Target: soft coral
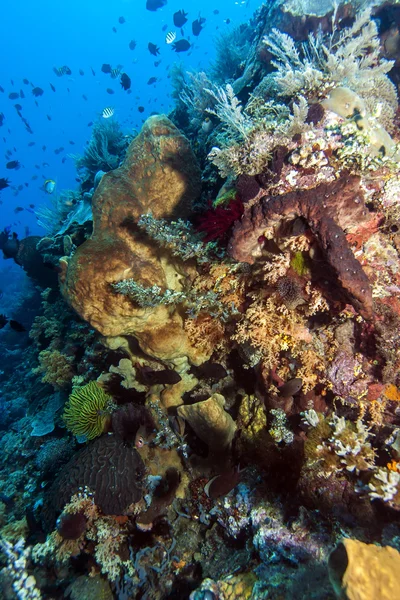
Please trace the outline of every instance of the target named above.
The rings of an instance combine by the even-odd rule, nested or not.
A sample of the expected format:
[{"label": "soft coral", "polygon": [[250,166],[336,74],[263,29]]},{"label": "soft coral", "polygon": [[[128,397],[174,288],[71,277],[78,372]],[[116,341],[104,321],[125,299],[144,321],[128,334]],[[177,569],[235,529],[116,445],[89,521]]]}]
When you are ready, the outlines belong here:
[{"label": "soft coral", "polygon": [[206,234],[204,240],[205,242],[214,241],[223,241],[227,238],[229,233],[235,222],[242,217],[244,209],[242,201],[237,197],[233,198],[227,206],[218,206],[215,208],[212,207],[210,201],[210,208],[199,219],[197,229]]}]

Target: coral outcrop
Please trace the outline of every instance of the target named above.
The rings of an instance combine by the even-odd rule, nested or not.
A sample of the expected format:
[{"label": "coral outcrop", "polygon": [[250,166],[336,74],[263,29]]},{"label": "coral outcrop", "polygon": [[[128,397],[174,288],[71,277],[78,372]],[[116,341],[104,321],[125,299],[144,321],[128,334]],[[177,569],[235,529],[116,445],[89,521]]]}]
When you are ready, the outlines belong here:
[{"label": "coral outcrop", "polygon": [[144,310],[122,295],[118,295],[111,289],[111,284],[130,277],[143,286],[157,285],[179,291],[185,278],[189,277],[190,269],[185,270],[178,260],[173,261],[139,232],[136,224],[142,214],[150,212],[157,218],[187,217],[192,202],[200,194],[200,172],[188,141],[165,116],[154,116],[147,120],[141,132],[130,145],[124,163],[117,169],[104,175],[93,197],[93,219],[94,229],[92,237],[80,246],[71,258],[61,260],[62,273],[60,277],[62,293],[78,314],[105,336],[136,336],[142,349],[149,354],[166,360],[189,355],[196,362],[195,352],[191,348],[182,326],[182,319],[178,311],[173,308],[162,306]]},{"label": "coral outcrop", "polygon": [[75,454],[70,461],[66,464],[48,492],[46,509],[44,513],[46,523],[52,527],[55,518],[69,501],[73,495],[86,488],[94,494],[94,500],[105,515],[111,514],[122,515],[131,504],[140,501],[142,494],[142,481],[144,474],[144,465],[140,456],[135,448],[126,446],[122,440],[116,436],[110,435],[101,437]]},{"label": "coral outcrop", "polygon": [[355,223],[360,224],[368,219],[368,212],[365,206],[358,176],[344,176],[332,183],[324,183],[313,189],[298,190],[274,197],[265,196],[257,203],[247,209],[241,221],[236,224],[229,245],[229,253],[234,259],[252,264],[262,254],[263,240],[279,238],[279,228],[284,222],[300,217],[305,219],[323,251],[326,260],[354,306],[364,317],[372,317],[372,291],[368,278],[353,253],[346,239],[345,231]]}]

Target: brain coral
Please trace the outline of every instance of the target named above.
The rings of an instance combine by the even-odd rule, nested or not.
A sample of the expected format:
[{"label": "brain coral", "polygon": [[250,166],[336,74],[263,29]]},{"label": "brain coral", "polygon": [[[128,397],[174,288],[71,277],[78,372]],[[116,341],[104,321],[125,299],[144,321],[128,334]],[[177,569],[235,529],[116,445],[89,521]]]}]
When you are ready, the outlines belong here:
[{"label": "brain coral", "polygon": [[75,454],[69,462],[65,465],[49,490],[46,499],[44,514],[44,519],[46,527],[52,528],[56,518],[70,500],[73,495],[86,486],[94,495],[95,504],[106,514],[122,515],[130,504],[137,502],[142,498],[142,480],[144,473],[144,463],[135,448],[126,446],[122,440],[112,435],[106,435],[99,438]]},{"label": "brain coral", "polygon": [[62,259],[60,280],[62,292],[67,300],[78,313],[102,334],[109,337],[129,335],[135,335],[142,349],[150,355],[163,359],[172,359],[193,355],[192,360],[197,361],[182,326],[182,318],[176,308],[163,306],[147,309],[140,308],[125,296],[114,293],[110,284],[125,279],[132,278],[145,287],[156,284],[162,288],[182,289],[183,282],[189,278],[188,268],[176,259],[172,258],[153,243],[138,229],[137,224],[140,215],[150,212],[157,218],[185,218],[194,199],[199,195],[201,188],[200,171],[188,141],[165,115],[150,117],[144,124],[141,132],[130,145],[124,162],[119,168],[104,175],[92,199],[94,231],[92,237],[82,244],[70,259]]}]

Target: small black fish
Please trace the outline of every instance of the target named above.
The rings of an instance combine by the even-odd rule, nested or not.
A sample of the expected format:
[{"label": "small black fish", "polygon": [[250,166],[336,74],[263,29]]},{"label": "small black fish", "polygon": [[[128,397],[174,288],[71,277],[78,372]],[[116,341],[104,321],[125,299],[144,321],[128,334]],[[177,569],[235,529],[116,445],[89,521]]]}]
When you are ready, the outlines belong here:
[{"label": "small black fish", "polygon": [[11,161],[6,164],[6,168],[11,170],[12,169],[16,169],[17,171],[20,167],[21,165],[18,160],[14,160],[12,161]]},{"label": "small black fish", "polygon": [[64,156],[62,159],[62,164],[64,164],[66,162],[67,158],[67,157]]},{"label": "small black fish", "polygon": [[114,90],[110,89],[112,88],[107,88],[106,91],[108,94],[113,94],[115,93]]},{"label": "small black fish", "polygon": [[8,187],[9,187],[10,183],[8,179],[4,178],[0,178],[0,190],[2,190]]},{"label": "small black fish", "polygon": [[231,21],[228,17],[225,21],[226,24],[230,24]]},{"label": "small black fish", "polygon": [[49,121],[53,120],[52,119],[52,117],[51,116],[47,114],[46,116]]},{"label": "small black fish", "polygon": [[20,96],[23,100],[25,97],[25,95],[22,89],[20,91]]},{"label": "small black fish", "polygon": [[173,384],[178,383],[181,379],[180,375],[175,371],[171,369],[166,369],[158,371],[154,370],[147,366],[143,366],[138,372],[138,378],[146,385]]},{"label": "small black fish", "polygon": [[53,92],[57,91],[56,90],[56,89],[53,84],[50,83],[50,86]]},{"label": "small black fish", "polygon": [[79,69],[79,74],[82,76],[84,76],[84,71],[81,69]]},{"label": "small black fish", "polygon": [[18,98],[19,98],[19,93],[15,92],[11,92],[8,97],[10,98],[8,99],[14,100]]},{"label": "small black fish", "polygon": [[29,207],[32,209],[36,208],[35,207],[35,205],[33,204],[29,204]]},{"label": "small black fish", "polygon": [[1,85],[0,88],[0,92],[3,93],[4,93],[5,90],[4,89]]},{"label": "small black fish", "polygon": [[10,326],[14,331],[19,332],[25,332],[26,330],[26,329],[22,324],[15,320],[10,320],[9,323]]},{"label": "small black fish", "polygon": [[177,41],[172,44],[172,48],[176,53],[187,51],[189,50],[191,46],[188,40],[184,39],[182,39]]},{"label": "small black fish", "polygon": [[107,74],[111,73],[112,69],[111,65],[107,63],[104,63],[101,68],[101,71],[106,74]]},{"label": "small black fish", "polygon": [[187,22],[188,18],[187,20],[188,13],[187,13],[182,9],[173,14],[173,19],[174,25],[179,28],[183,27],[183,25]]},{"label": "small black fish", "polygon": [[168,24],[166,24],[162,27],[162,31],[165,32],[168,27]]},{"label": "small black fish", "polygon": [[139,112],[142,113],[144,112],[145,108],[143,106],[139,106],[138,109]]},{"label": "small black fish", "polygon": [[146,9],[154,12],[160,8],[161,8],[167,4],[167,0],[147,0],[146,3]]},{"label": "small black fish", "polygon": [[93,124],[93,122],[91,121],[86,125],[89,127],[91,127]]},{"label": "small black fish", "polygon": [[0,314],[0,329],[4,328],[4,326],[8,323],[8,319],[4,314]]},{"label": "small black fish", "polygon": [[18,206],[14,209],[14,213],[18,213],[23,211],[24,209],[23,207],[19,206]]},{"label": "small black fish", "polygon": [[90,69],[91,67],[91,71],[94,77],[96,74],[93,68],[91,66]]},{"label": "small black fish", "polygon": [[122,73],[120,81],[120,83],[122,87],[125,91],[129,89],[131,86],[131,80],[129,76],[126,73]]},{"label": "small black fish", "polygon": [[120,24],[124,24],[126,21],[126,19],[122,16],[120,16],[118,20],[118,21]]},{"label": "small black fish", "polygon": [[150,42],[148,44],[148,49],[151,54],[155,56],[156,56],[160,53],[160,49],[154,44]]},{"label": "small black fish", "polygon": [[38,87],[34,87],[32,90],[32,94],[36,97],[42,96],[44,92],[44,90],[42,88]]},{"label": "small black fish", "polygon": [[17,111],[21,111],[22,109],[22,105],[21,105],[17,103],[17,104],[14,105],[14,106]]},{"label": "small black fish", "polygon": [[199,17],[199,18],[192,22],[192,31],[193,35],[198,36],[201,32],[203,28],[203,24],[205,23],[206,19],[204,18]]},{"label": "small black fish", "polygon": [[71,140],[69,140],[69,144],[71,145],[75,145],[75,142]]},{"label": "small black fish", "polygon": [[3,113],[0,113],[0,127],[2,126],[4,121],[5,117]]},{"label": "small black fish", "polygon": [[38,178],[38,176],[37,175],[33,175],[31,178],[31,180],[37,180]]},{"label": "small black fish", "polygon": [[23,184],[20,184],[17,189],[20,191],[24,190],[23,189]]},{"label": "small black fish", "polygon": [[213,12],[214,15],[218,15],[220,11],[217,9],[216,8]]},{"label": "small black fish", "polygon": [[129,48],[130,50],[134,50],[136,48],[137,44],[137,42],[135,40],[131,40],[129,44]]},{"label": "small black fish", "polygon": [[148,80],[147,85],[151,85],[155,83],[157,81],[157,77],[152,77]]},{"label": "small black fish", "polygon": [[82,94],[82,98],[86,101],[88,100],[87,96],[84,94]]},{"label": "small black fish", "polygon": [[35,142],[33,141],[28,143],[28,147],[31,147],[35,145]]},{"label": "small black fish", "polygon": [[46,151],[47,148],[44,144],[42,147],[42,151]]},{"label": "small black fish", "polygon": [[112,31],[115,33],[117,33],[117,31],[116,27],[112,27]]},{"label": "small black fish", "polygon": [[25,78],[24,77],[23,82],[26,86],[27,85],[29,84],[29,80]]},{"label": "small black fish", "polygon": [[154,63],[155,68],[156,67],[158,67],[162,61],[160,60],[156,61]]}]

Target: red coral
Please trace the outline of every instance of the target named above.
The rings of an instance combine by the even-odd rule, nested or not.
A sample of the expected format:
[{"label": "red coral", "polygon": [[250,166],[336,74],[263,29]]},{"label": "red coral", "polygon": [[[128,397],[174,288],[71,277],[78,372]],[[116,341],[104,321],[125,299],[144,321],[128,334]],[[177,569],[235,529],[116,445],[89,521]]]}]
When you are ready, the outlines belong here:
[{"label": "red coral", "polygon": [[211,202],[210,207],[204,215],[199,219],[199,223],[197,227],[198,231],[202,232],[206,234],[204,240],[206,242],[218,240],[219,241],[223,241],[228,235],[235,222],[241,219],[244,209],[242,201],[236,197],[225,207],[219,206],[215,208],[211,208]]}]

